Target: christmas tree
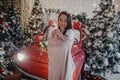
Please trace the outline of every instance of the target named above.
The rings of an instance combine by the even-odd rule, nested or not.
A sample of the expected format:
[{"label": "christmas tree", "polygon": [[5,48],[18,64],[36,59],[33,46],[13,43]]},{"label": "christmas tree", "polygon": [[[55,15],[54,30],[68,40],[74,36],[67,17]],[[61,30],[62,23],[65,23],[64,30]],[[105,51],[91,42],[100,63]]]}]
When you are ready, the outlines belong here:
[{"label": "christmas tree", "polygon": [[8,56],[8,54],[7,56],[5,49],[4,51],[5,47],[4,42],[8,40],[9,40],[10,37],[6,37],[8,34],[8,27],[9,27],[7,22],[5,20],[5,16],[4,18],[5,14],[3,11],[3,5],[1,1],[0,2],[0,80],[2,80],[4,78],[4,74],[3,74],[6,69],[8,65],[7,66],[8,62],[8,58],[7,60]]},{"label": "christmas tree", "polygon": [[31,45],[35,40],[34,39],[35,36],[39,34],[43,34],[44,28],[44,23],[42,19],[43,13],[43,12],[42,8],[40,4],[40,0],[35,0],[34,5],[32,10],[31,15],[29,18],[28,24],[25,28],[24,31],[25,29],[25,35],[27,36],[26,39],[27,44]]},{"label": "christmas tree", "polygon": [[8,9],[7,13],[4,13],[4,6],[0,0],[0,80],[4,79],[5,75],[7,75],[9,73],[14,72],[12,71],[16,68],[12,69],[14,68],[10,68],[14,66],[13,63],[12,56],[17,53],[17,51],[21,49],[24,45],[25,46],[23,42],[24,40],[24,36],[25,38],[22,28],[20,26],[19,21],[19,17],[17,16],[17,12],[13,7],[13,6]]},{"label": "christmas tree", "polygon": [[101,4],[100,2],[98,9],[97,7],[95,11],[92,12],[95,14],[94,17],[90,20],[91,24],[86,27],[85,28],[86,35],[85,37],[84,44],[85,50],[87,54],[87,59],[85,65],[85,70],[90,72],[91,74],[98,75],[104,77],[108,74],[110,74],[119,73],[120,71],[118,70],[119,66],[120,53],[119,42],[119,32],[118,27],[120,30],[120,27],[117,25],[119,24],[118,22],[120,18],[116,15],[115,8],[116,7],[112,4],[112,0],[101,0]]},{"label": "christmas tree", "polygon": [[7,12],[7,16],[6,19],[10,27],[10,31],[9,34],[11,37],[11,39],[10,40],[14,43],[17,48],[23,48],[21,47],[25,46],[24,39],[25,41],[25,37],[22,27],[20,25],[20,21],[19,23],[20,20],[18,16],[17,10],[15,8],[11,7],[12,8],[9,8]]}]

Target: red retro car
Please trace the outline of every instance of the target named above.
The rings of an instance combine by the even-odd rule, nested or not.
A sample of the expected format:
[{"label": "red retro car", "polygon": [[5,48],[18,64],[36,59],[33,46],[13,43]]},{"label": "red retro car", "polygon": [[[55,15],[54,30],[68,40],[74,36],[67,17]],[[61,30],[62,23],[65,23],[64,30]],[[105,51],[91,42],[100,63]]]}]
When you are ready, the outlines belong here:
[{"label": "red retro car", "polygon": [[[47,51],[42,50],[42,48],[37,40],[36,39],[36,43],[35,41],[34,44],[28,47],[21,51],[17,54],[17,60],[16,60],[18,68],[24,73],[29,74],[27,75],[31,75],[37,78],[41,78],[39,77],[46,79],[48,79],[48,55]],[[86,55],[85,54],[84,50],[83,49],[83,44],[84,32],[82,28],[80,27],[74,27],[75,32],[76,36],[74,45],[72,47],[72,54],[76,69],[75,67],[75,69],[73,75],[73,80],[78,80],[78,78],[81,73],[82,68],[84,64]],[[41,38],[41,35],[37,35],[37,37],[40,36]],[[57,67],[56,67],[56,68],[60,69]]]}]

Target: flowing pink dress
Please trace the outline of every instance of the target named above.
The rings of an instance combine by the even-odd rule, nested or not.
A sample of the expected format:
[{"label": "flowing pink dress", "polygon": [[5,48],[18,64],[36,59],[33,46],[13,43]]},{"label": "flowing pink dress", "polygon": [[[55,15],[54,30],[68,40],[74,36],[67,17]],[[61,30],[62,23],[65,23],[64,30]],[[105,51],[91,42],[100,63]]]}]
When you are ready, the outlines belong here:
[{"label": "flowing pink dress", "polygon": [[61,33],[59,29],[57,29],[57,33],[58,37],[57,36],[55,37],[49,36],[48,41],[48,53],[49,65],[48,72],[49,70],[48,75],[48,80],[72,80],[72,77],[75,66],[74,65],[73,59],[71,53],[71,49],[74,42],[74,36],[75,34],[73,29],[71,29],[67,30],[66,34],[64,35]]}]

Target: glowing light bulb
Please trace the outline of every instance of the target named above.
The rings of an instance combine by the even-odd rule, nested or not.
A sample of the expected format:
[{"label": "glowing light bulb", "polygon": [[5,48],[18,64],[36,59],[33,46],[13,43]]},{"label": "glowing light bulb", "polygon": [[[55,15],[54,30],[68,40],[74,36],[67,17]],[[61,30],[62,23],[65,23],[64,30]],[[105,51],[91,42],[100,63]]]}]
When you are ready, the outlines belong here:
[{"label": "glowing light bulb", "polygon": [[93,6],[96,7],[98,5],[95,3],[93,3]]},{"label": "glowing light bulb", "polygon": [[114,2],[115,0],[112,1]]},{"label": "glowing light bulb", "polygon": [[118,8],[118,4],[116,4],[116,8]]}]

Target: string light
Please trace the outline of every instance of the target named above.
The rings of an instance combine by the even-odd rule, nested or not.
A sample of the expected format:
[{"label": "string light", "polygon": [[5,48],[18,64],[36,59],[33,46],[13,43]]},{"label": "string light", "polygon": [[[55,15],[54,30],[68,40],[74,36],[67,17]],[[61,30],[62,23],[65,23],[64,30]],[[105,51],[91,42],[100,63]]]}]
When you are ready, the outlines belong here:
[{"label": "string light", "polygon": [[93,3],[93,6],[96,7],[98,5],[95,3]]},{"label": "string light", "polygon": [[82,3],[82,1],[79,2]]},{"label": "string light", "polygon": [[118,8],[118,4],[117,3],[115,7]]},{"label": "string light", "polygon": [[115,0],[112,1],[114,2]]}]

